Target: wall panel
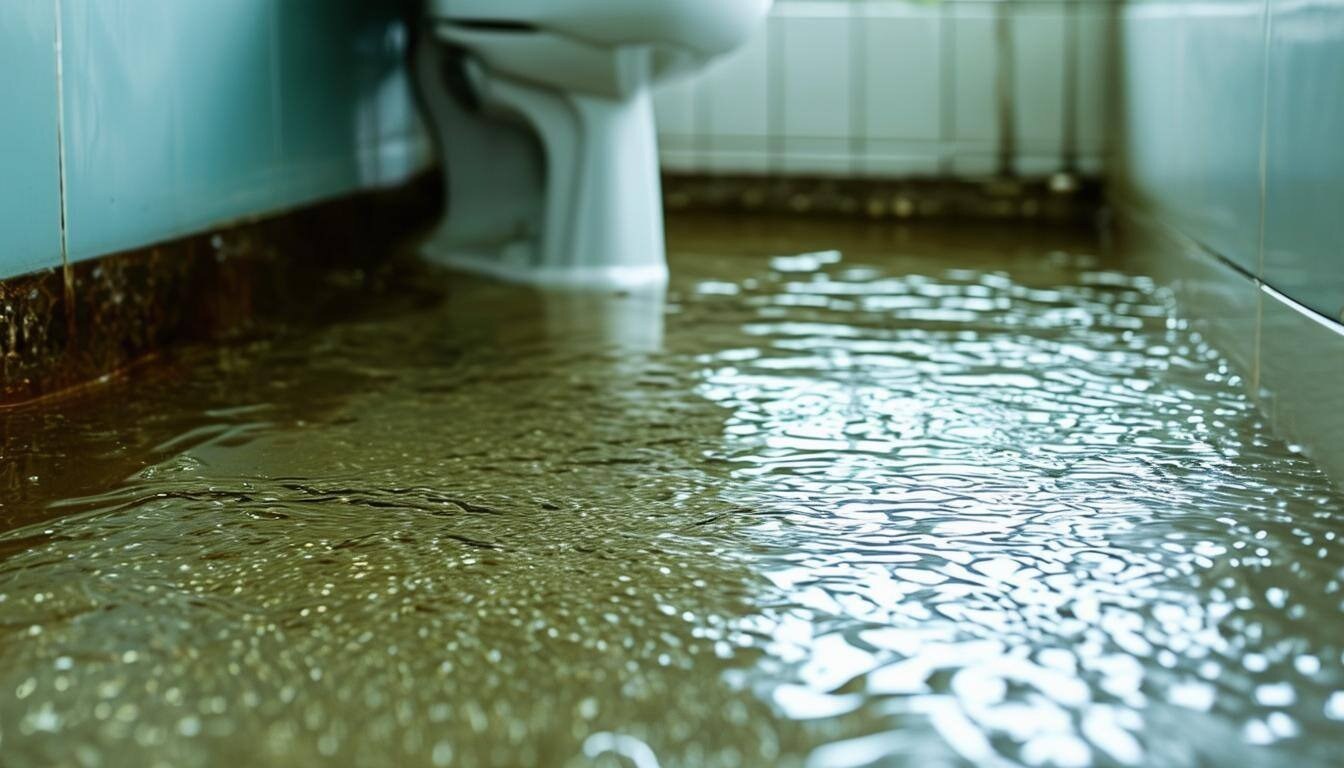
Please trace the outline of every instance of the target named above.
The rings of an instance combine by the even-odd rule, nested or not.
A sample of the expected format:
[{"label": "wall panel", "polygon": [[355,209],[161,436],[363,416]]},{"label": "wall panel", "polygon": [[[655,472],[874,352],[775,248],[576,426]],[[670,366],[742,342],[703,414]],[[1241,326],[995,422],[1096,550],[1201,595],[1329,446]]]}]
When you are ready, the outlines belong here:
[{"label": "wall panel", "polygon": [[[860,176],[890,178],[953,176],[980,178],[1001,171],[1001,121],[1014,126],[1013,170],[1036,179],[1066,169],[1098,175],[1104,167],[1107,64],[1111,43],[1107,0],[945,0],[935,3],[912,0],[777,0],[769,22],[743,52],[726,58],[693,78],[664,87],[657,97],[663,165],[679,172]],[[1012,87],[1012,114],[1005,118],[999,97],[1000,74],[1007,69]],[[1073,156],[1066,159],[1065,135],[1073,131]],[[1066,69],[1076,73],[1071,94]],[[1000,46],[1006,31],[1011,49]]]},{"label": "wall panel", "polygon": [[355,0],[238,0],[227,3],[187,3],[165,0],[12,0],[0,16],[0,96],[6,108],[0,131],[0,278],[62,263],[62,236],[73,260],[83,260],[172,239],[240,219],[266,215],[373,186],[396,184],[429,165],[430,147],[413,100],[404,64],[408,2],[368,3]]},{"label": "wall panel", "polygon": [[1344,0],[1292,1],[1274,0],[1270,42],[1265,233],[1263,279],[1271,286],[1332,319],[1344,319]]},{"label": "wall panel", "polygon": [[56,24],[55,7],[51,0],[7,0],[0,19],[0,103],[4,110],[0,123],[0,279],[61,264],[57,121]]}]

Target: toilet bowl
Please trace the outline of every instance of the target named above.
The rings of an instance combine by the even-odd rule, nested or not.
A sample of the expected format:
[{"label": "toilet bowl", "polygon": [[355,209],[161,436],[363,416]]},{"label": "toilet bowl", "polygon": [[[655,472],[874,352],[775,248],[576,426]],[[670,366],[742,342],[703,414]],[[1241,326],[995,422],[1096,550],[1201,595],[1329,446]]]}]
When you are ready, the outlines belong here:
[{"label": "toilet bowl", "polygon": [[429,41],[418,48],[417,75],[443,159],[448,211],[438,231],[426,244],[426,255],[442,263],[510,280],[552,285],[631,288],[660,285],[667,280],[658,161],[651,87],[660,80],[694,70],[741,45],[765,16],[773,0],[428,0]]}]

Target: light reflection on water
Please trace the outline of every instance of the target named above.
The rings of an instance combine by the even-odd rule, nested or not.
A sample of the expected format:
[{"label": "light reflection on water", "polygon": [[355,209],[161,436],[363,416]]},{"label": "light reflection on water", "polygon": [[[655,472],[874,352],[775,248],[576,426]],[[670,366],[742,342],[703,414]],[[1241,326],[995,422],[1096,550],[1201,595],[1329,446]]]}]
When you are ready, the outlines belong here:
[{"label": "light reflection on water", "polygon": [[117,416],[63,449],[154,460],[123,484],[56,502],[58,516],[0,536],[0,743],[5,765],[275,764],[498,765],[1331,765],[1344,743],[1344,629],[1336,548],[1340,498],[1312,466],[1267,434],[1227,365],[1173,317],[1152,284],[1088,255],[985,236],[846,242],[842,251],[786,252],[781,234],[683,234],[669,297],[538,297],[496,286],[470,283],[439,304],[287,337],[236,358],[209,356],[187,380],[123,391],[127,420],[167,419],[137,446],[117,443]]}]

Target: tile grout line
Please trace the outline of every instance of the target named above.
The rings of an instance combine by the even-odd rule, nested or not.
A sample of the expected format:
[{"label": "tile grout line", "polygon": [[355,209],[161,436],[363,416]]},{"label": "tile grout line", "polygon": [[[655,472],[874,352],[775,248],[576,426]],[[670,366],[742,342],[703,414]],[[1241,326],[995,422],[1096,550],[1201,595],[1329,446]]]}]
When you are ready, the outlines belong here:
[{"label": "tile grout line", "polygon": [[1061,172],[1071,174],[1076,172],[1077,160],[1077,129],[1079,106],[1078,92],[1080,87],[1077,70],[1079,55],[1079,43],[1080,29],[1078,0],[1068,0],[1064,6],[1064,33],[1063,48],[1064,68],[1061,101],[1061,110],[1062,118],[1060,148],[1061,159],[1060,166]]},{"label": "tile grout line", "polygon": [[[1259,163],[1258,237],[1256,281],[1262,289],[1268,286],[1265,281],[1265,262],[1268,192],[1267,188],[1268,166],[1269,105],[1272,28],[1272,0],[1264,0],[1262,20],[1263,37],[1262,42],[1262,87],[1261,100],[1262,110],[1260,130]],[[1253,369],[1253,381],[1254,391],[1259,392],[1262,369],[1262,348],[1264,341],[1264,302],[1262,294],[1257,303],[1255,354]]]},{"label": "tile grout line", "polygon": [[849,167],[851,175],[857,176],[862,175],[866,167],[866,158],[868,150],[867,131],[868,116],[867,93],[869,78],[867,58],[868,54],[865,27],[869,13],[869,0],[855,3],[850,7],[846,33],[850,56],[848,63],[849,85],[848,136]]},{"label": "tile grout line", "polygon": [[939,81],[939,140],[941,144],[939,162],[940,173],[951,175],[955,166],[957,122],[956,103],[956,20],[952,15],[951,4],[941,6],[939,14],[940,64]]},{"label": "tile grout line", "polygon": [[1016,176],[1018,153],[1016,89],[1017,76],[1016,69],[1016,47],[1012,0],[1004,0],[996,5],[995,20],[996,91],[998,166],[997,173],[1000,177],[1011,178]]},{"label": "tile grout line", "polygon": [[782,49],[788,41],[782,15],[775,9],[767,19],[767,130],[768,176],[776,182],[784,175],[784,160],[787,149],[785,134],[785,103],[786,93],[783,81],[784,63]]},{"label": "tile grout line", "polygon": [[54,54],[55,60],[57,169],[58,175],[60,242],[67,329],[67,347],[75,342],[75,303],[73,273],[70,256],[69,239],[68,197],[65,128],[63,50],[63,13],[62,0],[54,0],[55,20]]},{"label": "tile grout line", "polygon": [[268,35],[269,58],[268,67],[270,78],[269,97],[271,101],[272,112],[270,121],[272,134],[270,144],[277,166],[282,164],[284,156],[284,129],[282,109],[280,46],[280,4],[276,3],[271,6]]}]

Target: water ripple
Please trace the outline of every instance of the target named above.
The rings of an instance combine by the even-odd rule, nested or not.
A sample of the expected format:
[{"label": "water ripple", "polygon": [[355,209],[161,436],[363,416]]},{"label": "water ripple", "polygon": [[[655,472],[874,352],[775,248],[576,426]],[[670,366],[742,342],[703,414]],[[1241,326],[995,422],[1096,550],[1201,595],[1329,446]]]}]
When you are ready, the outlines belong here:
[{"label": "water ripple", "polygon": [[461,280],[441,306],[389,307],[373,316],[244,348],[198,352],[184,372],[128,382],[99,400],[4,416],[2,436],[32,447],[0,520],[27,520],[0,534],[0,751],[5,765],[555,765],[1058,766],[1333,765],[1344,743],[1344,630],[1337,540],[1343,499],[1311,464],[1268,433],[1229,365],[1185,326],[1155,284],[1083,251],[957,233],[924,241],[849,240],[846,249],[773,256],[778,235],[740,233],[678,245],[678,281],[669,297],[549,297]]}]

